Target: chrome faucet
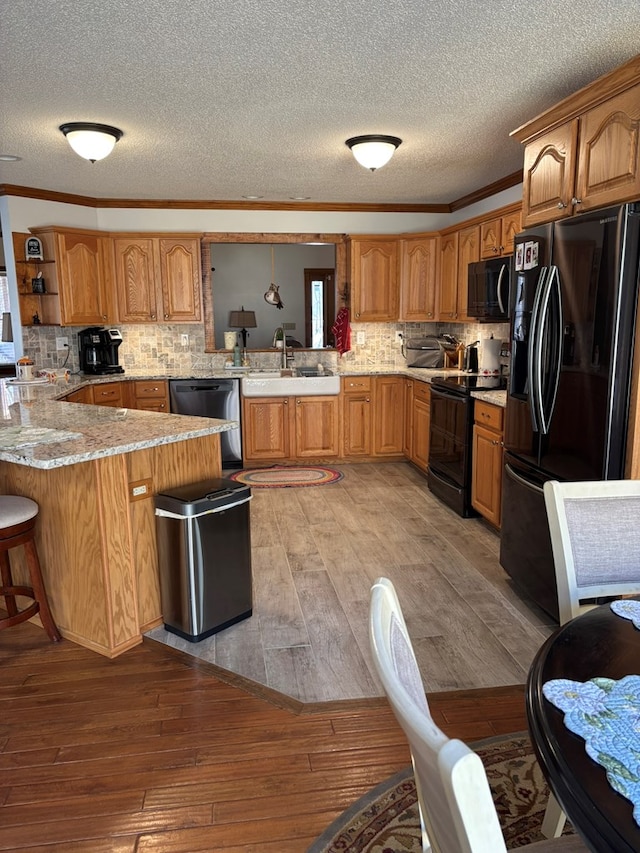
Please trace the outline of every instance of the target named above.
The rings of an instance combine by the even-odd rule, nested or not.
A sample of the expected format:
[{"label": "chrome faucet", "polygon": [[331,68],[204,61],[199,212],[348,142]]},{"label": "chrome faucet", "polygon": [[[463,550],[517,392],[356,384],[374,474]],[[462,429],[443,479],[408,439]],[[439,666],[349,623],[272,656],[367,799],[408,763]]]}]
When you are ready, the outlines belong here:
[{"label": "chrome faucet", "polygon": [[[282,346],[281,367],[286,370],[287,366],[286,341],[286,336],[285,331],[283,326],[276,328],[274,334],[273,343],[274,347],[277,345],[277,341],[281,339],[282,340]],[[281,334],[281,338],[278,335],[279,332]]]}]

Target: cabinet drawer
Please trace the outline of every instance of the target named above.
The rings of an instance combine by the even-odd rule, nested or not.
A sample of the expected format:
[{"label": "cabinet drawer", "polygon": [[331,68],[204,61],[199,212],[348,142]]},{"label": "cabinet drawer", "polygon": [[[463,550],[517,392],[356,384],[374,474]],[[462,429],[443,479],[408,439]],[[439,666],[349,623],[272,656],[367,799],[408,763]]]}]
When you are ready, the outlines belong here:
[{"label": "cabinet drawer", "polygon": [[370,393],[371,389],[372,380],[370,376],[354,376],[352,377],[343,377],[342,382],[342,389],[343,393],[361,393],[363,392]]},{"label": "cabinet drawer", "polygon": [[99,405],[122,406],[122,389],[120,383],[104,383],[106,384],[94,385],[93,390],[94,403]]},{"label": "cabinet drawer", "polygon": [[431,388],[429,384],[424,382],[418,381],[414,381],[414,385],[413,389],[414,399],[421,400],[425,402],[430,403]]},{"label": "cabinet drawer", "polygon": [[497,431],[502,433],[503,425],[503,417],[504,411],[501,407],[486,403],[482,401],[476,400],[474,410],[474,417],[475,423]]},{"label": "cabinet drawer", "polygon": [[168,412],[169,410],[169,405],[165,398],[147,398],[145,399],[138,399],[136,402],[136,409],[145,411]]},{"label": "cabinet drawer", "polygon": [[157,381],[136,381],[134,384],[134,392],[137,400],[141,400],[167,397],[167,383],[162,380]]}]

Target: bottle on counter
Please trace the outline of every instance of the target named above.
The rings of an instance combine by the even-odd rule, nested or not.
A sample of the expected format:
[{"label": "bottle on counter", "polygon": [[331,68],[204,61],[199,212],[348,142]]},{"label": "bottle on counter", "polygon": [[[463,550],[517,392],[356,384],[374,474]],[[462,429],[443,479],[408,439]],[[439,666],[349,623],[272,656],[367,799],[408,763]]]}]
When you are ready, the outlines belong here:
[{"label": "bottle on counter", "polygon": [[234,367],[241,367],[242,363],[241,350],[239,344],[236,342],[234,349],[233,361]]}]

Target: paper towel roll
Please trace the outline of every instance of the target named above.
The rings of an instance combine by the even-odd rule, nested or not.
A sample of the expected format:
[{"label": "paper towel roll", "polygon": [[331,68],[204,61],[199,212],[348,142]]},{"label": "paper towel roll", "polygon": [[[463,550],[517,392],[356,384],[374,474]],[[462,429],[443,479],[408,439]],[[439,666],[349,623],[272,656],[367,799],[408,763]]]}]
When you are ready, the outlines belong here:
[{"label": "paper towel roll", "polygon": [[482,374],[496,375],[500,373],[500,354],[502,341],[494,338],[483,339],[481,343],[481,350],[480,365],[479,369]]},{"label": "paper towel roll", "polygon": [[225,331],[224,334],[225,345],[225,349],[230,350],[234,349],[237,341],[237,333],[232,331]]}]

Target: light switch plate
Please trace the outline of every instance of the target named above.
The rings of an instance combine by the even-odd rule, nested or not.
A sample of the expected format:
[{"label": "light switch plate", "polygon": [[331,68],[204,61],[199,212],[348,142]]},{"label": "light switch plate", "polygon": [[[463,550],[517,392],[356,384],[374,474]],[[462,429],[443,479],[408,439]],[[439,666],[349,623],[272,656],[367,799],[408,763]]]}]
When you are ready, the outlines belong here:
[{"label": "light switch plate", "polygon": [[366,340],[366,335],[364,331],[358,331],[356,335],[356,342],[360,345],[365,344]]},{"label": "light switch plate", "polygon": [[181,335],[181,344],[184,348],[185,347],[189,346],[189,335],[185,333],[184,333],[182,334]]}]

